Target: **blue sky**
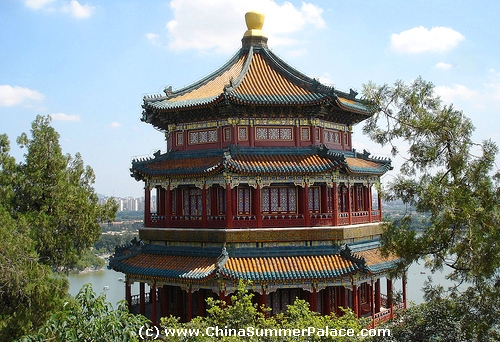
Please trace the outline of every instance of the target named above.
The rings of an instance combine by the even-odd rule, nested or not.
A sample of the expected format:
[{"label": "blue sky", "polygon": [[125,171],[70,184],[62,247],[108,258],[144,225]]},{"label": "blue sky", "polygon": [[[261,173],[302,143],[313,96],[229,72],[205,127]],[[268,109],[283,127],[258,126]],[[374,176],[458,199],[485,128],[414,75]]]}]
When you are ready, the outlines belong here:
[{"label": "blue sky", "polygon": [[[434,83],[437,92],[446,103],[452,103],[472,119],[476,129],[474,137],[478,142],[489,137],[500,145],[498,112],[500,108],[500,24],[498,19],[500,1],[336,1],[200,0],[145,1],[133,0],[107,1],[94,0],[1,0],[0,8],[0,133],[7,133],[11,141],[13,155],[21,161],[23,152],[16,147],[15,139],[23,132],[28,132],[37,114],[52,115],[52,124],[61,136],[60,140],[64,153],[74,154],[80,152],[86,164],[92,166],[96,174],[95,190],[99,193],[121,197],[143,195],[142,185],[128,176],[132,157],[149,155],[159,149],[166,151],[163,135],[151,126],[140,121],[142,96],[161,92],[167,86],[179,89],[210,73],[227,61],[241,46],[241,38],[245,32],[244,13],[251,10],[263,11],[266,16],[263,30],[268,34],[268,46],[296,69],[342,90],[359,89],[369,81],[381,84],[401,80],[409,82],[419,76]],[[361,136],[361,125],[355,128],[354,146],[361,150],[365,148],[380,156],[389,156],[388,152]]]}]

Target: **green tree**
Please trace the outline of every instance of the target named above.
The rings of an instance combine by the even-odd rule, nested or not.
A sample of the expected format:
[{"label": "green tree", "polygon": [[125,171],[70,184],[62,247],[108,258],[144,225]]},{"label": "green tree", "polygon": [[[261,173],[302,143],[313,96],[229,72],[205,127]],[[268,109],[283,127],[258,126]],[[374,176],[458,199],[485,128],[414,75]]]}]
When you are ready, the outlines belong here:
[{"label": "green tree", "polygon": [[[363,321],[357,319],[351,310],[346,310],[344,315],[340,317],[331,316],[322,316],[318,313],[310,310],[307,301],[296,299],[294,303],[288,306],[286,312],[273,316],[264,314],[269,312],[268,308],[260,308],[252,302],[253,295],[246,290],[247,283],[240,281],[238,291],[231,298],[231,302],[228,306],[226,302],[207,298],[207,317],[197,317],[186,323],[180,323],[178,318],[170,316],[161,319],[162,328],[172,332],[176,329],[187,329],[192,331],[199,330],[199,336],[179,336],[172,334],[165,339],[170,342],[191,341],[203,342],[222,341],[289,342],[287,341],[359,341],[358,334],[363,327]],[[351,329],[354,336],[327,336],[326,327],[330,330]],[[231,332],[230,334],[214,336],[208,336],[204,333],[210,328],[218,327]],[[292,336],[284,331],[291,331],[295,329],[310,331],[310,333],[301,333],[296,336]],[[276,332],[282,330],[281,336]],[[214,332],[210,329],[209,334]]]},{"label": "green tree", "polygon": [[94,174],[90,167],[85,167],[79,153],[74,157],[63,155],[58,141],[59,135],[50,125],[50,118],[38,116],[32,125],[31,137],[23,133],[18,139],[18,143],[27,150],[24,161],[19,163],[10,154],[10,141],[5,134],[0,135],[0,247],[0,320],[0,340],[5,341],[14,339],[29,331],[37,330],[52,313],[59,309],[68,296],[68,283],[66,278],[53,273],[53,270],[74,266],[82,253],[92,246],[100,232],[99,222],[114,217],[117,207],[113,200],[104,205],[99,205],[93,188]]},{"label": "green tree", "polygon": [[83,286],[74,299],[65,303],[63,310],[56,313],[39,329],[38,333],[21,338],[20,341],[26,342],[33,341],[58,341],[77,342],[86,341],[91,342],[124,341],[139,341],[139,332],[142,327],[150,323],[143,315],[136,315],[129,313],[125,301],[118,302],[118,308],[114,309],[110,303],[106,301],[105,293],[98,296],[93,290],[91,285],[89,284]]},{"label": "green tree", "polygon": [[35,247],[40,257],[40,261],[54,268],[70,268],[74,266],[82,252],[92,246],[101,234],[100,222],[113,219],[117,209],[116,203],[112,200],[104,205],[99,205],[97,195],[92,187],[96,177],[91,167],[85,166],[79,152],[73,157],[69,155],[63,155],[59,142],[59,135],[50,124],[50,117],[37,116],[36,120],[32,123],[31,137],[24,133],[18,138],[18,144],[27,150],[25,154],[25,162],[18,165],[13,209],[15,217],[24,216],[28,223],[30,230],[30,235],[35,243]]},{"label": "green tree", "polygon": [[[366,121],[363,131],[375,141],[383,145],[391,144],[393,155],[399,154],[402,145],[408,148],[403,154],[405,159],[398,174],[385,190],[384,196],[389,200],[400,199],[428,217],[426,224],[418,234],[410,227],[413,217],[409,213],[400,221],[386,224],[383,236],[383,251],[395,253],[401,257],[401,269],[422,258],[432,270],[441,270],[446,267],[450,272],[450,279],[469,284],[470,288],[463,292],[453,291],[453,300],[469,304],[468,312],[463,309],[449,312],[459,323],[460,332],[466,331],[468,340],[486,340],[498,338],[499,316],[492,306],[484,303],[500,303],[499,291],[495,290],[499,283],[500,249],[500,190],[499,185],[500,175],[495,167],[495,159],[499,149],[490,139],[476,144],[472,139],[474,128],[470,119],[451,105],[444,105],[435,93],[433,84],[419,78],[408,85],[398,80],[393,86],[386,85],[378,86],[372,83],[364,86],[363,95],[376,109],[375,115]],[[430,302],[421,309],[423,321],[431,316],[424,314],[428,308],[435,310],[446,310],[447,306]],[[459,314],[469,317],[473,314],[474,320],[464,321]],[[427,321],[428,326],[440,329],[436,322]],[[422,341],[432,340],[432,335]],[[456,340],[463,335],[456,333]],[[408,324],[416,320],[409,318]]]},{"label": "green tree", "polygon": [[53,311],[57,310],[62,304],[64,299],[67,295],[68,287],[67,279],[53,274],[51,267],[38,263],[38,256],[35,250],[33,241],[25,234],[26,229],[24,220],[14,220],[6,209],[0,204],[0,254],[0,341],[9,341],[29,332],[43,324]]}]

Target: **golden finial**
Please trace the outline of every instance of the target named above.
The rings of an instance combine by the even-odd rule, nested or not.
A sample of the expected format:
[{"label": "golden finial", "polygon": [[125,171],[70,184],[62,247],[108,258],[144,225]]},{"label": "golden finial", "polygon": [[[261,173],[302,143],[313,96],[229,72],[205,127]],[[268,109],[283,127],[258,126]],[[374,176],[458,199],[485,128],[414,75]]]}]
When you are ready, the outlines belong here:
[{"label": "golden finial", "polygon": [[247,29],[247,30],[244,35],[244,37],[266,37],[265,33],[261,30],[264,24],[265,15],[262,13],[254,11],[250,11],[252,12],[248,12],[245,14],[245,18]]}]

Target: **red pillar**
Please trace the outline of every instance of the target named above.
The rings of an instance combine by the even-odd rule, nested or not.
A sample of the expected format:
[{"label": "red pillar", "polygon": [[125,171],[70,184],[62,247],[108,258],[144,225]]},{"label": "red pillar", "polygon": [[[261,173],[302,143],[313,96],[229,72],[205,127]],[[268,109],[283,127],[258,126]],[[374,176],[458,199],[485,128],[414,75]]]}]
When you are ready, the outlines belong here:
[{"label": "red pillar", "polygon": [[165,189],[160,186],[159,186],[155,189],[157,189],[157,214],[161,216],[164,216],[165,214]]},{"label": "red pillar", "polygon": [[256,216],[256,222],[257,228],[262,228],[262,208],[261,195],[262,197],[261,191],[260,184],[257,183],[257,186],[255,192],[255,197],[254,195],[255,201],[254,212]]},{"label": "red pillar", "polygon": [[352,295],[353,301],[353,310],[355,315],[359,318],[359,303],[358,292],[359,292],[356,285],[353,285]]},{"label": "red pillar", "polygon": [[204,184],[202,190],[202,228],[206,228],[208,227],[208,223],[207,204],[207,193],[206,184]]},{"label": "red pillar", "polygon": [[326,287],[323,292],[323,308],[321,313],[324,315],[330,315],[331,313],[331,294],[332,288],[330,287]]},{"label": "red pillar", "polygon": [[347,198],[348,220],[349,225],[352,225],[352,200],[353,200],[351,192],[351,186],[349,182],[347,185]]},{"label": "red pillar", "polygon": [[229,181],[226,185],[226,228],[232,228],[233,226],[233,222],[232,203],[232,190]]},{"label": "red pillar", "polygon": [[141,282],[139,285],[140,290],[139,309],[140,314],[144,315],[145,313],[145,283]]},{"label": "red pillar", "polygon": [[150,188],[151,187],[147,186],[145,188],[145,202],[144,219],[144,223],[146,227],[150,227],[151,225],[151,193]]},{"label": "red pillar", "polygon": [[168,185],[166,191],[165,209],[166,221],[166,227],[169,228],[171,227],[172,206],[172,197],[170,185]]},{"label": "red pillar", "polygon": [[325,213],[329,212],[328,207],[327,187],[326,185],[322,185],[321,187],[320,185],[320,199],[321,197],[320,204],[320,213]]},{"label": "red pillar", "polygon": [[375,313],[376,313],[380,312],[381,306],[381,296],[380,281],[380,277],[375,283],[375,300],[374,298],[375,304]]},{"label": "red pillar", "polygon": [[368,212],[369,222],[372,222],[372,188],[371,184],[368,184],[367,193],[368,191],[367,198],[367,206]]},{"label": "red pillar", "polygon": [[370,291],[370,307],[372,319],[372,328],[376,327],[375,326],[375,316],[374,297],[374,284],[373,280],[371,280]]},{"label": "red pillar", "polygon": [[319,311],[317,309],[317,292],[316,288],[313,288],[313,290],[311,298],[311,311],[315,312]]},{"label": "red pillar", "polygon": [[340,307],[345,308],[347,307],[346,302],[346,291],[345,287],[341,286],[338,291],[339,291],[339,300],[337,308],[337,313],[339,317],[343,315],[343,311],[340,308]]},{"label": "red pillar", "polygon": [[[263,307],[267,306],[267,294],[265,290],[263,288],[262,293],[263,294],[259,296],[259,309],[261,309]],[[264,311],[264,315],[268,316],[267,315],[267,311]]]},{"label": "red pillar", "polygon": [[204,293],[203,289],[199,289],[198,292],[198,298],[197,296],[198,302],[198,316],[204,317],[205,315],[205,302]]},{"label": "red pillar", "polygon": [[338,226],[338,214],[339,216],[338,209],[338,186],[336,182],[335,184],[334,182],[332,191],[333,193],[333,198],[332,209],[333,215],[332,213],[333,219],[333,224],[334,226]]},{"label": "red pillar", "polygon": [[157,307],[156,290],[156,286],[154,285],[152,285],[150,290],[151,312],[151,318],[153,326],[156,326],[157,324]]},{"label": "red pillar", "polygon": [[165,285],[161,288],[161,316],[164,317],[168,316],[168,287],[169,286]]},{"label": "red pillar", "polygon": [[301,137],[300,126],[298,125],[294,127],[295,133],[295,147],[300,147],[301,139]]},{"label": "red pillar", "polygon": [[393,308],[393,291],[392,280],[389,278],[387,278],[387,299],[388,303],[387,304],[390,310],[390,318],[392,319],[394,318],[393,313],[394,315]]},{"label": "red pillar", "polygon": [[304,193],[303,199],[303,203],[304,211],[303,209],[304,217],[304,225],[307,227],[311,226],[310,225],[310,221],[309,202],[309,190],[308,185],[306,182],[305,185],[303,189],[303,195]]},{"label": "red pillar", "polygon": [[187,292],[187,304],[188,308],[187,313],[187,321],[190,321],[193,317],[193,305],[192,294],[192,290],[190,287]]}]

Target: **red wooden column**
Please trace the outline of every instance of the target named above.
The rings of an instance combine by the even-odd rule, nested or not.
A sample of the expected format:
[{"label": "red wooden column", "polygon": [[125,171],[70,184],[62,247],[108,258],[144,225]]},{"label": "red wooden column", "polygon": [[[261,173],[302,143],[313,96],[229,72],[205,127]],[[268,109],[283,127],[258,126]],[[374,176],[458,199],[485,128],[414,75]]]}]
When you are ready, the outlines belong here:
[{"label": "red wooden column", "polygon": [[343,311],[340,308],[340,307],[345,308],[347,307],[346,302],[346,289],[344,286],[340,286],[342,287],[339,287],[339,301],[337,307],[337,313],[339,317],[343,315]]},{"label": "red wooden column", "polygon": [[259,183],[257,183],[257,185],[254,194],[255,192],[254,199],[254,211],[256,218],[256,224],[257,228],[261,228],[263,227],[262,220],[262,197],[261,188]]},{"label": "red wooden column", "polygon": [[190,321],[193,317],[193,303],[192,288],[190,287],[187,292],[187,307],[188,305],[187,312],[187,321]]},{"label": "red wooden column", "polygon": [[151,318],[153,326],[156,326],[157,324],[157,305],[156,290],[156,286],[157,285],[153,284],[150,289],[151,312]]},{"label": "red wooden column", "polygon": [[156,189],[157,195],[157,214],[160,216],[164,216],[165,214],[165,189],[160,186],[159,185]]},{"label": "red wooden column", "polygon": [[207,193],[206,184],[203,184],[202,193],[202,228],[206,228],[208,227],[208,223],[207,204]]},{"label": "red wooden column", "polygon": [[220,290],[219,299],[222,301],[227,305],[231,304],[230,303],[230,297],[226,295],[224,290],[222,290],[221,292]]},{"label": "red wooden column", "polygon": [[[259,296],[259,309],[261,309],[264,305],[264,307],[267,306],[267,294],[265,289],[262,289],[262,295]],[[264,315],[267,316],[267,311],[264,311]]]},{"label": "red wooden column", "polygon": [[150,227],[151,225],[151,191],[149,186],[146,186],[145,189],[145,202],[144,219],[144,223],[146,227]]},{"label": "red wooden column", "polygon": [[233,226],[233,222],[232,203],[232,193],[231,184],[228,182],[226,185],[226,228],[232,228]]},{"label": "red wooden column", "polygon": [[328,205],[328,201],[327,186],[325,185],[321,185],[320,188],[320,213],[328,213],[329,211]]},{"label": "red wooden column", "polygon": [[144,315],[145,313],[145,283],[141,282],[139,285],[140,291],[139,306],[139,310],[140,314]]},{"label": "red wooden column", "polygon": [[393,305],[393,290],[392,279],[388,278],[387,279],[387,305],[390,309],[390,318],[392,319],[394,318]]},{"label": "red wooden column", "polygon": [[132,302],[131,301],[131,285],[129,280],[127,279],[125,282],[125,297],[127,304],[128,309],[130,310]]},{"label": "red wooden column", "polygon": [[381,306],[381,294],[380,281],[380,277],[375,283],[375,299],[374,297],[375,305],[375,313],[376,313],[380,312]]},{"label": "red wooden column", "polygon": [[368,184],[367,191],[367,206],[368,212],[369,222],[372,222],[372,188],[371,184]]},{"label": "red wooden column", "polygon": [[352,200],[353,200],[351,192],[351,185],[349,182],[347,185],[347,202],[348,212],[348,221],[349,225],[352,225]]},{"label": "red wooden column", "polygon": [[170,183],[167,187],[166,191],[165,209],[166,221],[165,219],[166,225],[166,227],[169,228],[171,227],[172,205],[172,197]]},{"label": "red wooden column", "polygon": [[317,290],[314,286],[313,288],[313,291],[311,297],[311,311],[316,312],[317,312]]},{"label": "red wooden column", "polygon": [[300,147],[301,139],[300,125],[296,125],[294,129],[295,131],[295,147]]},{"label": "red wooden column", "polygon": [[303,189],[303,201],[304,225],[307,227],[311,226],[310,225],[310,221],[309,202],[309,188],[307,183],[305,183],[305,185]]},{"label": "red wooden column", "polygon": [[372,319],[372,328],[376,327],[375,326],[375,314],[374,295],[374,283],[372,278],[370,288],[370,307]]},{"label": "red wooden column", "polygon": [[326,315],[330,315],[331,313],[331,293],[332,289],[331,287],[327,287],[324,289],[323,300],[323,308],[321,314]]},{"label": "red wooden column", "polygon": [[353,310],[355,315],[359,318],[359,306],[358,289],[356,285],[353,285],[352,288],[353,288],[352,292],[353,304]]},{"label": "red wooden column", "polygon": [[203,289],[199,289],[198,292],[198,298],[197,296],[198,304],[198,316],[204,317],[205,315],[205,302],[204,293]]},{"label": "red wooden column", "polygon": [[168,316],[168,285],[165,285],[161,287],[161,316],[164,317]]},{"label": "red wooden column", "polygon": [[338,203],[338,187],[337,183],[333,183],[333,189],[332,187],[333,197],[332,209],[333,215],[332,213],[333,219],[333,224],[334,226],[338,226],[338,221],[339,217],[338,208],[339,204]]}]

